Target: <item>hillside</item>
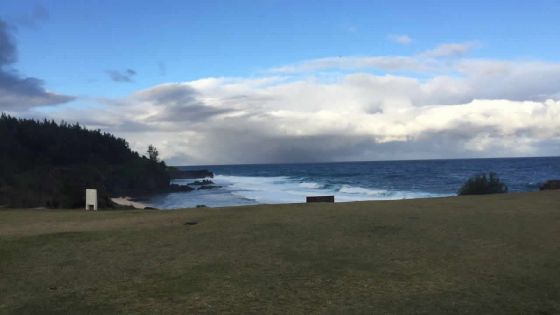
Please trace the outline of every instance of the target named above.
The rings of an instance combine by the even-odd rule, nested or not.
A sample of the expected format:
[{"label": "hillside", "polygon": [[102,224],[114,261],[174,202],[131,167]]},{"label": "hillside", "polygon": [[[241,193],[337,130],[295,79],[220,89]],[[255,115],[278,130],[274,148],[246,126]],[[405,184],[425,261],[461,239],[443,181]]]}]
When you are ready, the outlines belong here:
[{"label": "hillside", "polygon": [[77,124],[59,123],[47,120],[41,121],[26,119],[19,119],[4,114],[0,115],[0,205],[12,207],[36,207],[67,208],[84,207],[84,188],[98,188],[100,207],[106,207],[110,205],[108,197],[115,194],[133,194],[150,193],[165,190],[169,185],[169,176],[164,162],[146,158],[131,150],[125,140],[97,130],[89,130]]}]

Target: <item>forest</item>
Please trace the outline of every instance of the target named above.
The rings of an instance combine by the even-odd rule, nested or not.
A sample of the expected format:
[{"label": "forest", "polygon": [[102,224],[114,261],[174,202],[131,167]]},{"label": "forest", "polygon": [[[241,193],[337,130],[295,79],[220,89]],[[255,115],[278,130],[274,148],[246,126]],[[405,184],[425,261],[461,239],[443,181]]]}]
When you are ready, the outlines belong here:
[{"label": "forest", "polygon": [[0,119],[0,205],[10,207],[34,207],[67,208],[83,207],[85,202],[85,188],[98,188],[99,207],[112,207],[110,196],[148,194],[166,191],[169,187],[170,178],[164,161],[159,161],[156,149],[151,146],[147,157],[131,150],[126,140],[98,130],[90,130],[78,124],[48,120],[23,119],[1,114]]}]

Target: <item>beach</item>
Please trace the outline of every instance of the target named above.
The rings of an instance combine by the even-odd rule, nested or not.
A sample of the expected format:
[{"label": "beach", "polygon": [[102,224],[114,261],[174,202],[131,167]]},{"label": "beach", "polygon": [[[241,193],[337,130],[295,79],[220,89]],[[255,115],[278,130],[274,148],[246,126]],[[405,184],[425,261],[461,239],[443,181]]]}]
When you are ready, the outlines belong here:
[{"label": "beach", "polygon": [[170,211],[126,210],[87,212],[80,210],[0,210],[0,293],[0,313],[286,313],[297,314],[320,313],[350,313],[433,314],[437,313],[488,314],[554,314],[560,311],[560,195],[558,191],[386,201],[372,201],[326,204],[286,204],[194,209]]},{"label": "beach", "polygon": [[118,206],[131,207],[135,208],[136,209],[144,209],[149,206],[142,202],[137,201],[130,197],[113,197],[115,198],[111,198],[111,201]]}]

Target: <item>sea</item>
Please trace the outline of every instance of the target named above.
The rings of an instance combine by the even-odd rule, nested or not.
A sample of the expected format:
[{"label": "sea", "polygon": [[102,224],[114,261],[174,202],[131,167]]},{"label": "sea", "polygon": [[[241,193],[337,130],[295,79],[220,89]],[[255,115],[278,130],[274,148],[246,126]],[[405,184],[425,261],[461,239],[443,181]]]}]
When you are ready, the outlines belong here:
[{"label": "sea", "polygon": [[[560,179],[560,157],[533,157],[529,158],[461,159],[353,162],[284,164],[219,165],[180,166],[179,169],[190,170],[208,169],[216,175],[211,179],[219,188],[165,194],[152,197],[146,202],[160,209],[172,209],[201,206],[216,207],[262,204],[295,203],[305,202],[305,196],[334,195],[336,202],[344,202],[370,200],[389,200],[451,196],[455,195],[465,181],[472,175],[490,172],[496,173],[502,181],[506,183],[511,192],[537,191],[543,182],[550,179]],[[185,185],[195,181],[182,179],[172,181],[176,184]]]}]

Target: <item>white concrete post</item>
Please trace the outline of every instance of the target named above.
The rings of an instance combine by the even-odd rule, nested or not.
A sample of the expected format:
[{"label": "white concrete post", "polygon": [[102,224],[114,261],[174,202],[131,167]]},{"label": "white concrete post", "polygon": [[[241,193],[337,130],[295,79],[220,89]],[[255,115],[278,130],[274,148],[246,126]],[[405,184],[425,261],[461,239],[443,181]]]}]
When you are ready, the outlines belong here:
[{"label": "white concrete post", "polygon": [[85,210],[88,211],[90,210],[97,211],[98,209],[97,190],[95,189],[86,189],[86,201]]}]

